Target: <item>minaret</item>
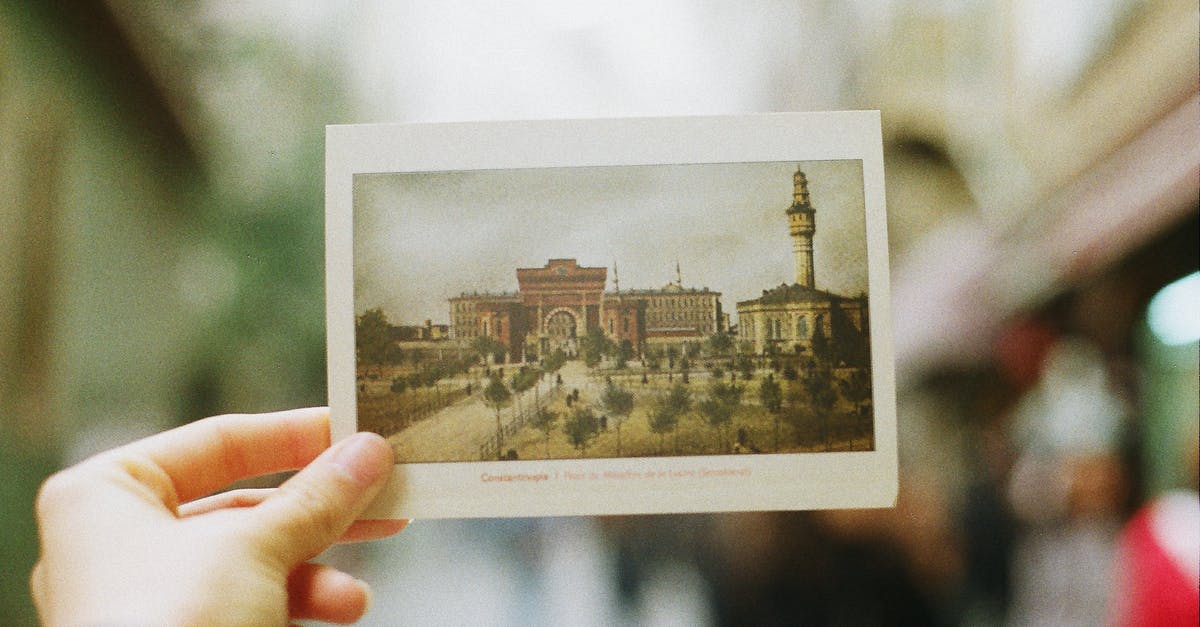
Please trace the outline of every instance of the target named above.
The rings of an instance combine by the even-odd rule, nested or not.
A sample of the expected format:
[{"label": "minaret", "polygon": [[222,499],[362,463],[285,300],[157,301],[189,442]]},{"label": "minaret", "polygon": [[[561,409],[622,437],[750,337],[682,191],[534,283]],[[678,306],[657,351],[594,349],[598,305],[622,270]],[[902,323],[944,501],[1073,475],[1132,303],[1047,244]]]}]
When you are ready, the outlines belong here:
[{"label": "minaret", "polygon": [[793,203],[787,210],[790,235],[792,239],[797,284],[810,288],[815,288],[815,279],[813,257],[813,236],[815,232],[815,210],[810,202],[806,175],[798,168],[793,177],[794,181]]},{"label": "minaret", "polygon": [[680,266],[678,258],[677,257],[676,264],[676,273],[677,277],[676,284],[678,287],[682,288],[682,284]]}]

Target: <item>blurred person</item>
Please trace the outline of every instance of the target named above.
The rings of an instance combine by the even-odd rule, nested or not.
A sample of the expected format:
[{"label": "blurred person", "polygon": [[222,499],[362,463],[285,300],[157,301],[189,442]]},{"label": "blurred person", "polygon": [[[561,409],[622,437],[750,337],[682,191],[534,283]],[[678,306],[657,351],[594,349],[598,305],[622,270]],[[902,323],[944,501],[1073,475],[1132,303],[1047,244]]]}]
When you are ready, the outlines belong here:
[{"label": "blurred person", "polygon": [[[343,572],[307,561],[335,542],[378,538],[401,531],[407,521],[354,521],[384,486],[393,466],[393,451],[379,435],[361,432],[330,447],[327,409],[307,409],[257,415],[228,415],[205,419],[99,454],[48,478],[42,487],[35,505],[42,552],[31,576],[31,588],[41,621],[52,625],[123,624],[284,625],[291,619],[309,618],[346,623],[360,619],[370,601],[368,585]],[[278,488],[211,493],[239,479],[293,469],[302,469]]]},{"label": "blurred person", "polygon": [[1063,338],[1049,349],[1039,382],[1020,399],[1015,411],[1012,437],[1019,454],[1009,477],[1008,494],[1019,527],[1012,563],[1013,593],[1010,623],[1021,625],[1103,625],[1108,618],[1113,577],[1113,559],[1129,492],[1129,473],[1119,452],[1129,408],[1110,383],[1104,356],[1094,343],[1078,338]]}]

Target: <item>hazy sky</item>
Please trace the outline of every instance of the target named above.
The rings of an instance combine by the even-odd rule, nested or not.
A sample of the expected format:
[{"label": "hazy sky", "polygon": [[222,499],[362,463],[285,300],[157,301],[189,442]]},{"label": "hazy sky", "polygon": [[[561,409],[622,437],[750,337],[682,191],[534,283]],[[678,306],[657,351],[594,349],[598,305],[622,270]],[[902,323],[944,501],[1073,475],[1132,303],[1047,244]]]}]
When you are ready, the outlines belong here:
[{"label": "hazy sky", "polygon": [[381,306],[392,323],[416,324],[430,318],[435,323],[449,323],[448,298],[470,291],[515,291],[517,267],[543,267],[549,258],[576,258],[581,265],[608,267],[609,290],[613,289],[613,262],[617,262],[622,290],[659,288],[675,280],[675,265],[678,258],[684,287],[705,287],[720,292],[724,311],[735,314],[737,301],[760,297],[761,290],[796,281],[785,210],[792,204],[792,175],[799,164],[808,177],[811,202],[816,210],[815,272],[817,288],[852,296],[867,290],[864,208],[861,161],[838,161],[668,165],[366,174],[354,175],[354,235],[355,313]]}]

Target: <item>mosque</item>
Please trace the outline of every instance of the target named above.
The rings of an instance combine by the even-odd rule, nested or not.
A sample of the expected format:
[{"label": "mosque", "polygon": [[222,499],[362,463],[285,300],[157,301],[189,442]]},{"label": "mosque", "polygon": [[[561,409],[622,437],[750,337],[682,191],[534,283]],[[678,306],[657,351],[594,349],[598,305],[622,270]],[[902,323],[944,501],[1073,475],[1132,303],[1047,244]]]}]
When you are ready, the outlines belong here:
[{"label": "mosque", "polygon": [[813,237],[816,232],[816,210],[811,202],[806,175],[798,168],[793,177],[793,202],[786,212],[794,260],[795,282],[762,291],[761,297],[736,303],[739,342],[749,342],[756,354],[779,353],[811,354],[814,336],[824,335],[837,360],[853,365],[864,365],[868,359],[868,330],[869,320],[866,294],[848,297],[817,289],[813,255]]}]

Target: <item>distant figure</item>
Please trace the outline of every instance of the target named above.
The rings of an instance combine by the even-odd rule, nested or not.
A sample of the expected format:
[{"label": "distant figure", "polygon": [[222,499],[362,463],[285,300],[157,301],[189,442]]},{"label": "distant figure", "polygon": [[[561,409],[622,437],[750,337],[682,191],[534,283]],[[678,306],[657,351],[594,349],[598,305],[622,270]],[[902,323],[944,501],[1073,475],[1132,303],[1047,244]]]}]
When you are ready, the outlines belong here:
[{"label": "distant figure", "polygon": [[556,374],[556,386],[561,387],[563,383],[562,379],[561,374]]},{"label": "distant figure", "polygon": [[600,420],[600,429],[603,431],[607,431],[608,420],[607,415],[601,415]]}]

